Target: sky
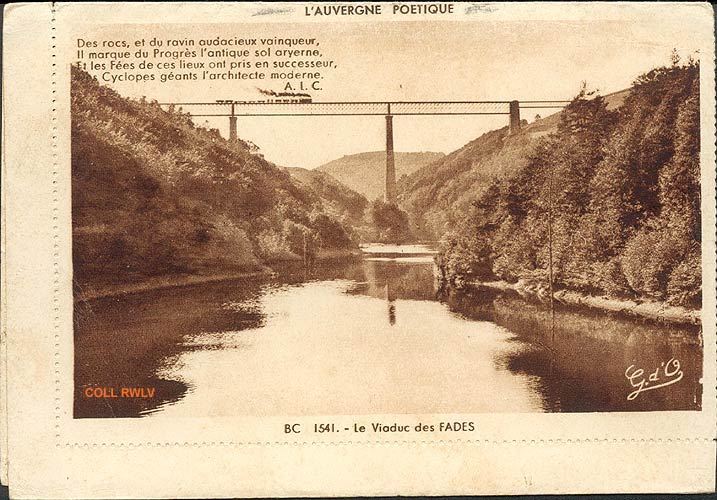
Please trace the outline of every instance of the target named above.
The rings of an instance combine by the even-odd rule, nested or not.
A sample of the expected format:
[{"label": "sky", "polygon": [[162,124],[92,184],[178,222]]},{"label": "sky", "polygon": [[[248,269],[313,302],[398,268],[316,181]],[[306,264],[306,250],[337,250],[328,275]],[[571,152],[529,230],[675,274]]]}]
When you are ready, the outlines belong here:
[{"label": "sky", "polygon": [[[102,36],[109,37],[112,29],[128,40],[153,35],[160,39],[217,36],[257,37],[272,36],[317,38],[324,59],[336,61],[336,69],[325,72],[321,91],[311,91],[313,101],[510,100],[569,100],[578,93],[582,81],[605,94],[627,88],[638,75],[658,65],[668,64],[673,46],[682,56],[694,55],[698,43],[688,24],[651,19],[649,23],[610,21],[517,22],[513,21],[488,22],[448,21],[421,22],[407,21],[328,23],[205,24],[141,25],[105,27]],[[385,148],[384,117],[239,117],[238,136],[257,144],[267,159],[280,165],[313,168],[344,155]],[[507,116],[399,116],[394,118],[394,146],[396,151],[437,151],[450,153],[487,131],[507,125]],[[136,98],[143,96],[163,102],[212,102],[218,99],[256,99],[257,93],[252,83],[194,81],[167,83],[151,82],[140,84],[128,81],[111,84],[122,95]],[[196,118],[195,123],[219,129],[223,136],[228,137],[228,118]],[[267,89],[283,91],[283,82],[261,84]],[[522,116],[532,121],[533,109]],[[82,33],[92,39],[93,33]]]}]

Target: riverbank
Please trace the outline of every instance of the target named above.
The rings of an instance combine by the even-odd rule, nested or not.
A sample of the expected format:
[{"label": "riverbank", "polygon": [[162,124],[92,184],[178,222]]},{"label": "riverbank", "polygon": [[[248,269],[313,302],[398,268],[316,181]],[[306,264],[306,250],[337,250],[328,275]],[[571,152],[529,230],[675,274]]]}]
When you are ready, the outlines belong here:
[{"label": "riverbank", "polygon": [[[151,277],[135,282],[76,285],[75,296],[75,301],[89,301],[97,299],[170,288],[222,281],[263,277],[269,277],[277,273],[270,266],[275,264],[280,265],[289,262],[298,262],[302,259],[298,258],[292,261],[280,261],[272,262],[260,269],[255,271],[210,274],[206,275],[183,274]],[[356,249],[344,250],[333,249],[320,251],[315,260],[320,261],[330,261],[340,259],[355,258],[361,256],[362,252]]]},{"label": "riverbank", "polygon": [[123,283],[79,286],[75,293],[75,301],[85,302],[102,298],[121,296],[137,293],[170,288],[235,279],[245,279],[269,276],[273,273],[268,267],[258,271],[204,275],[178,275],[153,277],[133,283]]},{"label": "riverbank", "polygon": [[[600,296],[594,296],[575,291],[565,290],[559,290],[554,293],[554,297],[557,302],[568,305],[585,307],[606,312],[617,313],[635,317],[649,319],[654,321],[697,325],[701,325],[701,311],[678,306],[670,305],[664,302],[652,301],[637,302],[633,300],[612,298]],[[523,296],[534,297],[543,301],[548,299],[549,293],[542,287],[533,286],[521,281],[510,283],[505,281],[479,282],[469,282],[472,287],[486,287],[501,290],[511,290]]]}]

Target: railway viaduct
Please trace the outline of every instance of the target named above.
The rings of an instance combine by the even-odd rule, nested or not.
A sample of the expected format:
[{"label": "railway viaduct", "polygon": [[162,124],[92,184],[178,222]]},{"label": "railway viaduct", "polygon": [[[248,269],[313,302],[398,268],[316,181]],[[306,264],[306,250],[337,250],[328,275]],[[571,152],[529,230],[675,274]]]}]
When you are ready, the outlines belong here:
[{"label": "railway viaduct", "polygon": [[163,107],[181,107],[193,117],[229,117],[229,140],[237,140],[237,122],[239,117],[260,116],[293,116],[297,117],[318,116],[366,116],[385,115],[386,153],[385,186],[385,203],[396,204],[396,182],[393,133],[394,127],[393,116],[454,115],[504,115],[508,117],[509,130],[511,134],[519,132],[521,125],[521,109],[561,109],[570,101],[551,100],[537,101],[521,101],[517,100],[501,101],[406,101],[384,102],[298,102],[289,99],[280,102],[225,100],[207,102],[161,103]]}]

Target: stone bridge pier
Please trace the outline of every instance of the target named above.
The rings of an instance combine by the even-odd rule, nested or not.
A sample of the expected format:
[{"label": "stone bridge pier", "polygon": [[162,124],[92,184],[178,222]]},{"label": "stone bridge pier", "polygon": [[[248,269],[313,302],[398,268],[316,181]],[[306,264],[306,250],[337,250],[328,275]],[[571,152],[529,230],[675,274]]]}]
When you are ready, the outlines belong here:
[{"label": "stone bridge pier", "polygon": [[230,116],[229,119],[229,138],[232,142],[237,140],[237,117],[235,116]]},{"label": "stone bridge pier", "polygon": [[386,203],[395,205],[397,201],[396,198],[396,182],[393,137],[393,125],[392,121],[393,117],[390,113],[390,104],[389,106],[389,114],[385,115],[386,123],[386,160],[385,183],[385,201]]},{"label": "stone bridge pier", "polygon": [[515,100],[509,102],[509,130],[510,134],[519,132],[521,127],[520,118],[520,108],[519,101]]}]

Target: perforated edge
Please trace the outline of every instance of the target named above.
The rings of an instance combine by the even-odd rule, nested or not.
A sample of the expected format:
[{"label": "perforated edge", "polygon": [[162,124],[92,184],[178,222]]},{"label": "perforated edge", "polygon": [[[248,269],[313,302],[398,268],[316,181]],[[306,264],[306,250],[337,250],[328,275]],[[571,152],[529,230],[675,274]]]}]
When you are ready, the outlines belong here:
[{"label": "perforated edge", "polygon": [[59,173],[58,150],[57,81],[57,49],[56,26],[56,2],[51,2],[51,12],[50,34],[51,50],[51,119],[52,129],[51,134],[52,168],[52,217],[53,251],[53,314],[54,346],[55,350],[53,363],[55,380],[54,396],[55,408],[55,438],[60,439],[61,403],[60,397],[61,391],[60,368],[60,279],[59,257],[60,253],[59,236],[59,200],[58,183]]}]

